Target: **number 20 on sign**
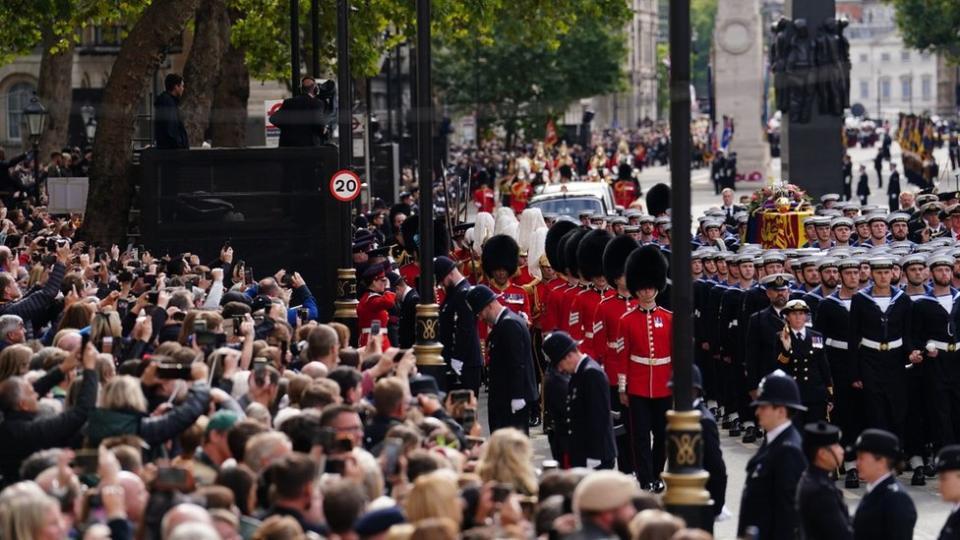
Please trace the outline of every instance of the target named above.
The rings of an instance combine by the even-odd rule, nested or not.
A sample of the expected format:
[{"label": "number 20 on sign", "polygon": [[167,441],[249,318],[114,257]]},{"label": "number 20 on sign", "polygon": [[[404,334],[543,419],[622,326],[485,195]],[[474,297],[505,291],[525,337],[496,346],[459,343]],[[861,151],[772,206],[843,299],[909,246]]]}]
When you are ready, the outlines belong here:
[{"label": "number 20 on sign", "polygon": [[344,169],[336,172],[331,178],[329,188],[331,195],[338,200],[344,202],[348,202],[352,201],[358,197],[360,193],[361,183],[359,176],[352,171]]}]

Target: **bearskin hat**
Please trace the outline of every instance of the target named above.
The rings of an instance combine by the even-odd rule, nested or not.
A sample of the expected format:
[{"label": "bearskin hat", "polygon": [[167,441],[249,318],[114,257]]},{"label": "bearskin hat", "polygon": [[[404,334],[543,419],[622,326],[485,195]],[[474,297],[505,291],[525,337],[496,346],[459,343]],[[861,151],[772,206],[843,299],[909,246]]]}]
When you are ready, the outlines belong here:
[{"label": "bearskin hat", "polygon": [[649,214],[655,217],[664,215],[670,207],[671,201],[671,192],[670,188],[667,184],[659,183],[649,189],[646,196],[647,210]]},{"label": "bearskin hat", "polygon": [[634,294],[642,288],[655,288],[658,292],[662,292],[666,286],[667,274],[667,261],[657,246],[648,244],[632,252],[627,258],[625,267],[626,285],[630,292]]},{"label": "bearskin hat", "polygon": [[580,270],[577,257],[577,253],[581,240],[587,233],[589,229],[577,228],[566,235],[563,243],[564,259],[568,275],[579,278],[580,276]]},{"label": "bearskin hat", "polygon": [[611,233],[602,229],[588,231],[581,240],[577,250],[577,264],[581,273],[585,279],[590,280],[604,275],[602,261],[604,249],[613,238]]},{"label": "bearskin hat", "polygon": [[628,235],[621,235],[614,238],[605,247],[602,258],[602,263],[605,276],[610,286],[614,286],[614,282],[623,275],[627,258],[635,250],[639,247],[639,243],[635,239]]},{"label": "bearskin hat", "polygon": [[433,256],[449,255],[450,251],[450,240],[446,222],[444,217],[436,217],[434,220],[434,251]]},{"label": "bearskin hat", "polygon": [[481,259],[481,265],[484,272],[487,276],[492,276],[494,271],[500,269],[505,269],[510,277],[516,273],[519,261],[519,248],[517,243],[512,237],[505,235],[494,235],[484,244]]},{"label": "bearskin hat", "polygon": [[559,249],[561,239],[569,232],[579,226],[575,223],[564,219],[556,222],[552,225],[547,233],[545,243],[545,252],[548,260],[555,271],[565,273],[562,250]]},{"label": "bearskin hat", "polygon": [[400,230],[404,243],[404,250],[409,254],[413,255],[418,252],[419,242],[419,215],[408,216],[408,217],[401,225]]},{"label": "bearskin hat", "polygon": [[619,180],[631,180],[632,178],[633,168],[629,164],[625,163],[621,163],[618,167],[617,178]]}]

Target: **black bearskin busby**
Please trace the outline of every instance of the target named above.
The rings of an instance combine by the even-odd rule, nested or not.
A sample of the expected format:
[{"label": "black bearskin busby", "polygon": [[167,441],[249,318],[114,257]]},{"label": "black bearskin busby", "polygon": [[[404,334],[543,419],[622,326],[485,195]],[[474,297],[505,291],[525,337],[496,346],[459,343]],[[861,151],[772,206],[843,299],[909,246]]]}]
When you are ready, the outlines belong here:
[{"label": "black bearskin busby", "polygon": [[647,210],[650,215],[657,217],[665,214],[670,207],[671,192],[670,188],[667,184],[659,183],[649,189],[646,196]]},{"label": "black bearskin busby", "polygon": [[611,287],[615,287],[615,281],[624,274],[624,270],[627,258],[631,253],[639,247],[639,243],[635,239],[628,235],[622,235],[616,237],[607,244],[604,250],[602,258],[602,263],[605,277]]},{"label": "black bearskin busby", "polygon": [[519,247],[516,241],[510,236],[503,234],[493,236],[487,240],[483,247],[481,259],[481,264],[483,271],[488,277],[492,277],[495,270],[501,269],[505,269],[509,276],[513,276],[517,270],[519,259]]},{"label": "black bearskin busby", "polygon": [[665,289],[667,277],[667,261],[657,246],[648,244],[634,251],[628,256],[625,267],[626,285],[630,292],[634,294],[642,288],[655,288],[659,293]]},{"label": "black bearskin busby", "polygon": [[633,168],[629,164],[625,163],[621,163],[618,167],[617,180],[633,180]]},{"label": "black bearskin busby", "polygon": [[577,252],[577,263],[581,273],[586,280],[591,280],[595,278],[604,276],[602,261],[604,249],[613,238],[611,233],[602,229],[591,230],[585,234],[580,242]]},{"label": "black bearskin busby", "polygon": [[446,223],[444,217],[436,217],[434,220],[434,251],[433,256],[448,256],[450,252],[450,241]]},{"label": "black bearskin busby", "polygon": [[581,241],[588,231],[588,229],[578,228],[570,232],[565,236],[562,244],[564,252],[563,257],[568,275],[580,279],[578,259],[577,261],[577,252]]},{"label": "black bearskin busby", "polygon": [[401,225],[401,234],[404,244],[404,251],[411,255],[418,253],[419,243],[419,215],[408,216],[408,217]]},{"label": "black bearskin busby", "polygon": [[561,243],[561,239],[570,231],[575,229],[579,226],[572,221],[564,220],[559,220],[552,225],[547,233],[544,245],[545,254],[553,269],[558,272],[565,273],[565,269],[562,250],[559,249]]}]

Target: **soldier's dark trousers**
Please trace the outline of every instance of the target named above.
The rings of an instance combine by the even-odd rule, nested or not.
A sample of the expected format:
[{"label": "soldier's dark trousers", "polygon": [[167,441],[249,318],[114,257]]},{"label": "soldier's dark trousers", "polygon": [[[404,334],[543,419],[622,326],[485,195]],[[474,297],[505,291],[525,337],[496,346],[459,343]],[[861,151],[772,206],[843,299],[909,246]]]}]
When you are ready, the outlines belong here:
[{"label": "soldier's dark trousers", "polygon": [[863,391],[863,404],[865,416],[865,423],[864,428],[878,428],[892,432],[902,439],[904,438],[908,404],[906,382],[901,380],[894,383],[879,385],[869,385],[865,383]]},{"label": "soldier's dark trousers", "polygon": [[960,353],[949,354],[941,351],[937,358],[926,358],[923,363],[928,363],[926,380],[929,388],[931,422],[936,433],[935,442],[940,446],[960,443]]},{"label": "soldier's dark trousers", "polygon": [[905,380],[907,387],[908,403],[907,416],[910,420],[905,427],[904,449],[908,457],[925,455],[925,445],[933,439],[934,431],[931,427],[932,416],[929,412],[931,403],[930,396],[932,388],[926,387],[926,367],[924,363],[915,364],[907,371]]},{"label": "soldier's dark trousers", "polygon": [[852,387],[851,381],[835,379],[834,383],[835,397],[835,407],[830,414],[832,422],[841,429],[842,437],[841,443],[844,447],[852,446],[863,429],[864,416],[863,407],[863,391]]},{"label": "soldier's dark trousers", "polygon": [[611,411],[620,413],[620,420],[614,423],[624,425],[624,433],[615,438],[617,449],[617,467],[619,471],[628,474],[633,474],[635,469],[634,458],[631,447],[631,441],[632,427],[629,415],[629,410],[620,403],[619,396],[618,387],[614,386],[610,387],[610,403]]},{"label": "soldier's dark trousers", "polygon": [[666,437],[666,413],[671,406],[672,398],[648,398],[629,396],[629,414],[632,428],[631,439],[636,467],[636,475],[643,486],[658,480],[663,469],[666,457],[665,441]]}]

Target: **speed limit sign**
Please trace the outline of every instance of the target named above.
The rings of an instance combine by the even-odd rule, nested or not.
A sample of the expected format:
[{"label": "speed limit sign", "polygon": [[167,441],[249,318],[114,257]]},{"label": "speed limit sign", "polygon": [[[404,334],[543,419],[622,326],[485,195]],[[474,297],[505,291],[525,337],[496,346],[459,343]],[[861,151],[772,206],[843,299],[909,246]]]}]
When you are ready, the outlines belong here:
[{"label": "speed limit sign", "polygon": [[361,183],[359,176],[352,171],[344,169],[337,172],[331,178],[329,187],[331,195],[338,200],[344,202],[348,202],[352,201],[358,197],[360,193]]}]

